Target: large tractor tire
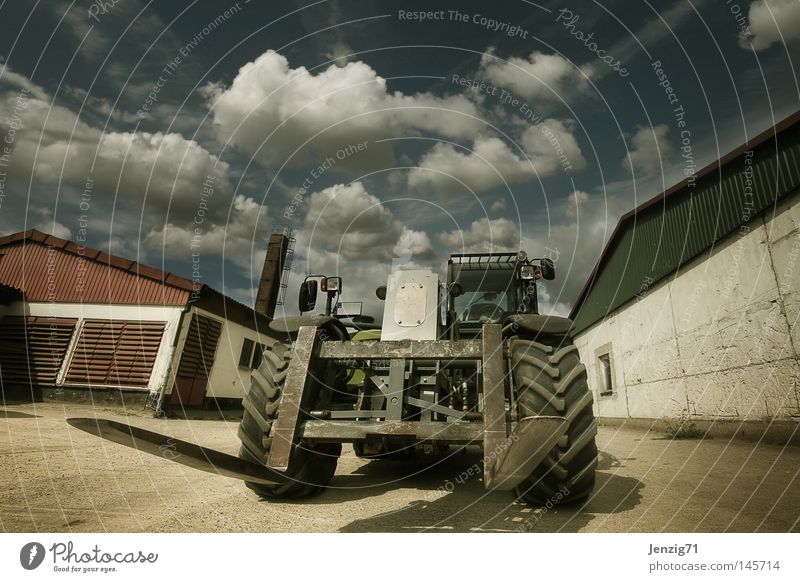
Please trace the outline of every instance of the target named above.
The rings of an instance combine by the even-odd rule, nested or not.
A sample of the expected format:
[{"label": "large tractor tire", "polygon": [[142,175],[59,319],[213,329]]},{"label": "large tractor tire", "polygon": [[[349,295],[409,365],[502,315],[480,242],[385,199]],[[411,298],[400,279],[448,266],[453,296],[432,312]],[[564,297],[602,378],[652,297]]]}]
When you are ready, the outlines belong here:
[{"label": "large tractor tire", "polygon": [[[242,459],[266,465],[271,445],[270,429],[277,416],[283,388],[291,359],[291,346],[280,342],[265,349],[260,366],[252,372],[250,389],[243,400],[244,411],[238,434],[242,443],[239,455]],[[246,486],[264,498],[294,498],[310,496],[321,492],[333,477],[341,450],[341,444],[315,444],[301,443],[294,449],[287,472],[288,481],[279,485],[266,485],[246,482]],[[321,388],[319,381],[313,380],[305,395],[310,402],[316,402]]]},{"label": "large tractor tire", "polygon": [[571,503],[585,500],[591,493],[594,486],[597,463],[597,451],[595,440],[598,425],[592,410],[593,397],[588,387],[586,368],[580,361],[578,351],[568,334],[548,335],[523,331],[520,335],[509,339],[513,384],[520,416],[559,416],[568,420],[568,429],[548,456],[516,490],[518,497],[526,502],[537,505],[552,503]]}]

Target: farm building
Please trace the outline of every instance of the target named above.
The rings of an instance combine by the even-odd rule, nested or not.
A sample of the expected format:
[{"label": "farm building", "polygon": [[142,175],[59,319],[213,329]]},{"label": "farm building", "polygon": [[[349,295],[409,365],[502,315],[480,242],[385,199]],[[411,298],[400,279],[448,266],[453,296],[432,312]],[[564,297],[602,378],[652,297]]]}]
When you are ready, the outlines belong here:
[{"label": "farm building", "polygon": [[175,275],[33,230],[0,237],[0,387],[5,398],[23,395],[39,397],[68,392],[98,396],[97,390],[122,396],[124,401],[145,400],[163,410],[239,403],[249,385],[250,369],[258,365],[261,353],[257,346],[270,342],[267,317],[209,287]]},{"label": "farm building", "polygon": [[742,432],[753,437],[796,438],[800,411],[800,184],[800,114],[795,114],[726,156],[622,217],[573,308],[575,340],[587,368],[597,414],[602,419],[643,419],[651,425],[654,419],[676,427],[689,421],[694,428],[727,434]]}]

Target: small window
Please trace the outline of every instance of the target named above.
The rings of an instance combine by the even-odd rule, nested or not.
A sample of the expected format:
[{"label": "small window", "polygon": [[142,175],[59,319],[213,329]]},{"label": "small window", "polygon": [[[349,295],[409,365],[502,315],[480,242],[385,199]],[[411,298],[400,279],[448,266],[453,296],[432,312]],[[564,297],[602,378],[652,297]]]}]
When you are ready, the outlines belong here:
[{"label": "small window", "polygon": [[598,356],[600,368],[601,391],[600,392],[601,395],[609,395],[614,393],[614,384],[611,361],[609,352]]},{"label": "small window", "polygon": [[255,369],[259,368],[262,361],[262,357],[265,346],[259,343],[255,343],[255,349],[253,353],[251,368]]},{"label": "small window", "polygon": [[247,368],[251,368],[251,362],[253,358],[253,349],[255,344],[252,340],[245,338],[243,342],[239,362],[239,367]]}]

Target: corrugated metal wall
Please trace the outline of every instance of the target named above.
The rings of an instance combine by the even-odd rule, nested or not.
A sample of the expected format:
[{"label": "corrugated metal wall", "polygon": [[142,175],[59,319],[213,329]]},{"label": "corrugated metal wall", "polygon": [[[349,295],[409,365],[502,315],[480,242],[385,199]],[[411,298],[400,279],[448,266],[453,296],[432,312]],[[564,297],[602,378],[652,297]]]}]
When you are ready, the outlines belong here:
[{"label": "corrugated metal wall", "polygon": [[[695,188],[685,188],[646,208],[622,226],[598,270],[596,278],[574,315],[575,334],[587,328],[690,260],[709,249],[717,242],[737,230],[758,214],[774,206],[777,200],[800,187],[800,126],[795,125],[780,134],[777,150],[775,140],[769,140],[754,148],[750,167],[744,153],[725,164],[720,172],[713,172],[699,179]],[[745,186],[748,179],[752,181],[752,195],[746,193]]]},{"label": "corrugated metal wall", "polygon": [[39,301],[160,305],[183,305],[188,301],[189,291],[171,286],[71,252],[32,241],[20,241],[0,248],[0,279],[4,284],[23,289],[27,301]]}]

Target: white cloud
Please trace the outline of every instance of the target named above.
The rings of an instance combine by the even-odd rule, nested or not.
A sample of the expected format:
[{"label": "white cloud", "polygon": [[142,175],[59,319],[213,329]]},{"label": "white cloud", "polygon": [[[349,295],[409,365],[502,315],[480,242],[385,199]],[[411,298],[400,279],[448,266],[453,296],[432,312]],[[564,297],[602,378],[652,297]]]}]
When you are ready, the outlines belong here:
[{"label": "white cloud", "polygon": [[363,62],[348,62],[342,66],[334,65],[314,74],[304,67],[292,68],[284,56],[270,50],[241,68],[229,88],[218,84],[205,86],[204,92],[213,108],[213,120],[219,140],[233,144],[265,163],[280,164],[289,159],[300,146],[304,148],[290,160],[290,164],[312,163],[334,157],[341,147],[366,141],[370,142],[366,150],[337,162],[341,167],[367,167],[379,160],[385,162],[389,160],[390,146],[370,143],[377,139],[430,132],[453,138],[462,138],[476,133],[482,124],[471,116],[479,115],[474,105],[465,96],[437,97],[427,93],[411,95],[388,91],[385,80]]},{"label": "white cloud", "polygon": [[404,228],[398,241],[393,249],[393,253],[401,260],[408,260],[414,256],[420,259],[428,259],[433,257],[433,248],[429,237],[426,232]]},{"label": "white cloud", "polygon": [[745,32],[740,33],[739,43],[742,48],[747,48],[751,45],[756,50],[763,50],[775,43],[783,43],[800,39],[800,3],[796,0],[756,0],[750,5],[748,16],[750,35]]},{"label": "white cloud", "polygon": [[489,219],[485,217],[471,223],[468,229],[459,229],[441,233],[438,238],[444,245],[459,252],[492,252],[515,251],[520,248],[520,227],[513,222],[505,218]]},{"label": "white cloud", "polygon": [[629,171],[635,171],[643,177],[661,174],[664,167],[669,165],[668,161],[673,152],[672,146],[667,139],[669,128],[665,123],[651,127],[638,127],[636,132],[630,139],[631,145],[629,154],[622,162],[622,166]]},{"label": "white cloud", "polygon": [[506,201],[503,197],[494,201],[491,205],[490,209],[496,212],[501,211],[506,209],[507,205]]},{"label": "white cloud", "polygon": [[535,176],[535,167],[530,161],[522,159],[509,149],[505,142],[496,137],[481,137],[475,140],[472,150],[468,153],[460,151],[450,144],[438,143],[420,159],[418,167],[409,173],[409,186],[414,189],[428,185],[443,191],[455,191],[469,189],[480,192],[506,182],[510,184],[525,181]]},{"label": "white cloud", "polygon": [[391,211],[381,203],[379,199],[367,192],[361,182],[355,182],[347,185],[336,185],[312,194],[309,200],[309,208],[305,220],[304,228],[307,239],[306,244],[336,252],[348,260],[358,260],[373,259],[391,261],[394,248],[403,233],[403,225],[395,219]]},{"label": "white cloud", "polygon": [[497,137],[477,137],[471,151],[466,153],[457,149],[452,144],[438,143],[421,158],[417,168],[409,172],[409,187],[416,188],[429,185],[441,191],[461,191],[466,188],[479,192],[507,183],[512,184],[526,181],[534,178],[552,175],[561,170],[569,172],[585,168],[586,162],[572,132],[572,123],[555,119],[547,119],[539,124],[530,126],[520,135],[519,144],[525,154],[519,153]]},{"label": "white cloud", "polygon": [[0,69],[0,87],[13,89],[17,93],[23,90],[35,99],[44,100],[48,99],[46,92],[39,86],[23,75],[17,73],[10,68],[7,63],[3,63],[1,58],[0,63],[2,66]]},{"label": "white cloud", "polygon": [[[305,274],[312,273],[343,277],[343,301],[364,301],[366,314],[380,317],[384,305],[375,296],[375,287],[385,284],[389,273],[393,269],[420,268],[423,263],[434,258],[431,240],[425,232],[411,228],[395,217],[394,213],[375,196],[369,193],[360,181],[345,185],[339,184],[314,193],[309,198],[307,215],[296,232],[295,258],[288,285],[290,295],[295,293]],[[296,303],[291,297],[287,303],[286,314],[293,314]]]},{"label": "white cloud", "polygon": [[105,133],[81,120],[72,110],[62,106],[53,106],[33,95],[19,100],[17,93],[7,92],[0,97],[0,132],[14,144],[10,159],[9,176],[18,180],[32,180],[41,185],[71,184],[83,188],[88,178],[92,180],[94,193],[112,193],[119,189],[119,199],[139,209],[147,201],[146,210],[157,216],[163,215],[169,205],[174,212],[174,218],[190,222],[199,206],[204,182],[213,181],[216,198],[211,197],[208,206],[218,209],[225,207],[228,199],[222,194],[230,193],[229,166],[194,141],[175,133],[117,132]]},{"label": "white cloud", "polygon": [[391,210],[375,196],[369,193],[361,182],[355,182],[346,185],[338,184],[314,193],[309,198],[308,209],[301,231],[298,235],[298,246],[312,247],[332,252],[348,261],[377,261],[389,264],[392,260],[403,256],[424,259],[430,258],[432,250],[430,239],[425,232],[411,229],[396,218]]},{"label": "white cloud", "polygon": [[46,207],[37,207],[33,206],[29,208],[29,214],[37,214],[41,216],[41,220],[33,225],[32,228],[57,237],[69,240],[72,235],[71,230],[63,224],[55,219],[53,209]]},{"label": "white cloud", "polygon": [[238,194],[233,201],[227,221],[203,220],[198,224],[184,225],[169,223],[161,227],[152,229],[144,238],[143,243],[145,248],[152,251],[158,251],[169,257],[189,261],[193,253],[198,253],[200,266],[206,263],[206,257],[222,255],[248,272],[251,268],[258,270],[263,263],[264,255],[266,251],[264,242],[268,237],[267,209],[252,199]]},{"label": "white cloud", "polygon": [[527,58],[511,57],[506,60],[496,58],[491,49],[481,58],[480,71],[481,76],[491,82],[507,89],[518,98],[535,101],[538,107],[550,102],[569,101],[578,94],[586,92],[589,86],[586,76],[577,66],[559,55],[535,51]]},{"label": "white cloud", "polygon": [[577,171],[586,168],[586,163],[579,146],[573,134],[575,127],[574,122],[555,119],[546,119],[542,123],[531,126],[523,132],[520,138],[520,142],[527,154],[533,161],[538,173],[543,176],[552,175],[560,169],[567,171]]},{"label": "white cloud", "polygon": [[569,197],[567,203],[567,215],[575,217],[582,213],[590,198],[590,196],[587,192],[576,190]]}]

